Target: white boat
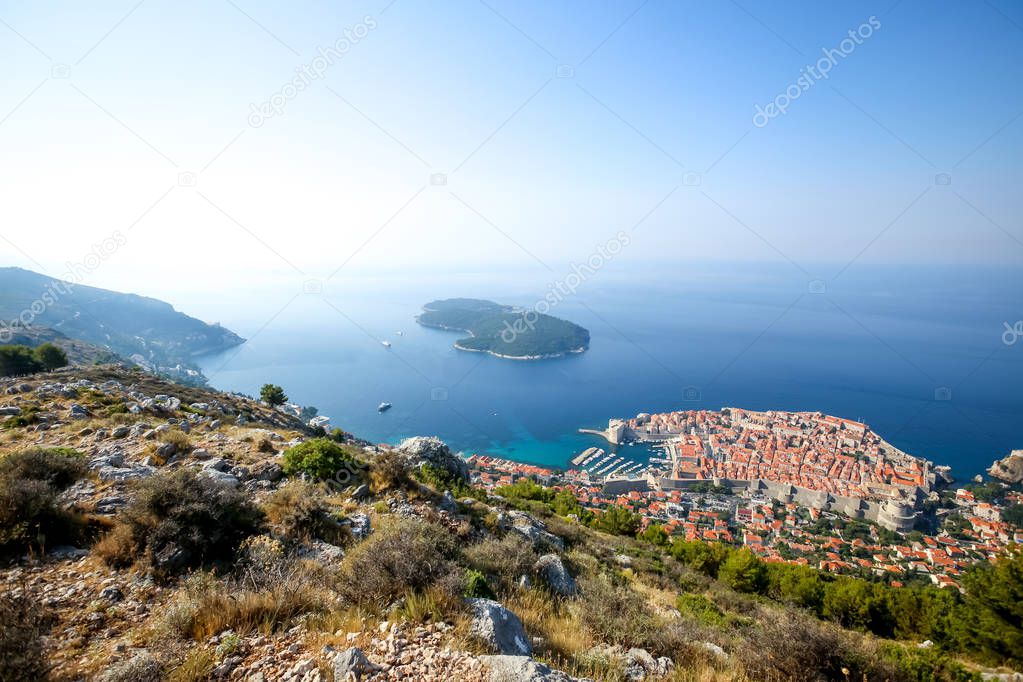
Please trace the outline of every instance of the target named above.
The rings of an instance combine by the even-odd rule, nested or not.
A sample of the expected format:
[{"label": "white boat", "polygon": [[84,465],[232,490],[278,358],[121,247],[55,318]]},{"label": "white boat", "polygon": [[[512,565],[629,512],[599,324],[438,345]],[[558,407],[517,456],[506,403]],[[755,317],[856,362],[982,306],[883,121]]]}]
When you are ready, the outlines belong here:
[{"label": "white boat", "polygon": [[397,336],[403,336],[404,334],[404,332],[402,331],[398,331],[396,332],[395,332]]},{"label": "white boat", "polygon": [[389,348],[392,344],[388,341],[384,340],[380,342],[383,346]]},{"label": "white boat", "polygon": [[378,410],[379,412],[383,412],[391,408],[392,404],[388,402],[384,401],[386,402],[381,402],[379,406],[378,405]]}]

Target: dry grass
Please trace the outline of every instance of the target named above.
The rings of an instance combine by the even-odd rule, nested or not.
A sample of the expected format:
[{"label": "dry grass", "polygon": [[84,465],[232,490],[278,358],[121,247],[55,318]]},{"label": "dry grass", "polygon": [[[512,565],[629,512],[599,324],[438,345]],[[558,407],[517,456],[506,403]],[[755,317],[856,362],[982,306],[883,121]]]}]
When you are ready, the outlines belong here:
[{"label": "dry grass", "polygon": [[717,668],[708,663],[679,667],[666,677],[662,678],[663,682],[758,682],[755,678],[749,677],[745,672],[732,666]]},{"label": "dry grass", "polygon": [[164,613],[160,629],[200,642],[205,641],[213,635],[229,629],[241,634],[257,631],[266,634],[286,628],[295,617],[303,614],[327,612],[333,600],[332,594],[317,585],[313,576],[303,572],[296,564],[296,572],[283,578],[277,585],[262,589],[251,589],[219,579],[207,573],[195,574],[188,579],[182,592]]},{"label": "dry grass", "polygon": [[140,550],[131,527],[125,524],[117,524],[96,543],[93,548],[93,553],[112,567],[119,568],[124,568],[132,565],[140,554]]},{"label": "dry grass", "polygon": [[177,452],[189,452],[192,448],[192,443],[190,437],[180,429],[176,428],[172,428],[159,434],[158,438],[162,443],[174,445]]},{"label": "dry grass", "polygon": [[571,660],[592,646],[595,642],[586,631],[573,609],[543,591],[535,589],[519,590],[505,601],[505,605],[521,619],[528,634],[541,637],[544,644],[538,648],[540,653],[554,659]]},{"label": "dry grass", "polygon": [[443,622],[454,619],[463,608],[463,603],[460,596],[441,586],[433,586],[425,590],[416,592],[410,591],[405,594],[402,605],[396,612],[396,616],[403,621],[419,624]]},{"label": "dry grass", "polygon": [[216,654],[210,647],[197,647],[190,650],[180,664],[169,672],[166,678],[167,682],[203,682],[207,680],[216,664]]}]

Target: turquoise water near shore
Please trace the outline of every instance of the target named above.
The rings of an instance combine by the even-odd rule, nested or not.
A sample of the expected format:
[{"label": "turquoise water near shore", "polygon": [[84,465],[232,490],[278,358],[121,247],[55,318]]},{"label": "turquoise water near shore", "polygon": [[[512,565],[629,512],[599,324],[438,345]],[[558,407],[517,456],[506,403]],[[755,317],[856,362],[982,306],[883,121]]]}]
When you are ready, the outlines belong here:
[{"label": "turquoise water near shore", "polygon": [[[646,412],[738,406],[753,409],[810,410],[863,420],[897,447],[951,467],[958,478],[972,476],[1023,443],[1023,343],[1007,344],[1003,333],[1023,316],[1023,275],[1019,271],[964,268],[859,268],[823,286],[785,268],[723,266],[638,272],[602,271],[549,312],[589,328],[592,348],[581,355],[534,362],[511,361],[452,349],[457,334],[417,326],[413,319],[423,303],[442,297],[473,296],[528,307],[546,294],[550,273],[485,273],[437,277],[423,275],[329,281],[321,294],[267,296],[260,305],[232,308],[220,321],[249,339],[243,346],[199,360],[213,387],[255,394],[265,381],[281,384],[295,403],[314,405],[337,426],[372,441],[393,443],[411,435],[438,435],[457,449],[561,468],[583,448],[602,443],[597,437],[576,433],[579,427],[603,427],[608,418]],[[629,458],[641,459],[650,454],[644,445],[624,450]],[[377,413],[378,403],[393,402],[391,411]]]}]

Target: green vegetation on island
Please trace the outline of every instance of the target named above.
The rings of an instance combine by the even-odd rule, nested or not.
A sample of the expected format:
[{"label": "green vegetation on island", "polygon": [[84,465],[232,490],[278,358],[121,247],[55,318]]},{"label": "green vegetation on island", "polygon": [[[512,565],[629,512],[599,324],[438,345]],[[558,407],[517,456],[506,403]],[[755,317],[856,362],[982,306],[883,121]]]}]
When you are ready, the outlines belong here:
[{"label": "green vegetation on island", "polygon": [[508,359],[542,359],[583,352],[589,347],[590,332],[579,325],[529,309],[523,309],[479,299],[456,298],[434,301],[425,305],[424,310],[415,320],[423,326],[455,331],[463,331],[471,336],[455,341],[455,348],[466,351],[483,352]]}]

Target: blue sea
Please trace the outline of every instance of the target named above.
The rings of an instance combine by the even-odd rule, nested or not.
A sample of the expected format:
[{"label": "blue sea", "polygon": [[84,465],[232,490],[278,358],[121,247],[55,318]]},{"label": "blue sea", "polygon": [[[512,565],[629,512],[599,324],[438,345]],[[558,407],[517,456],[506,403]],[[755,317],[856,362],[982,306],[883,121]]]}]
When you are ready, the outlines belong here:
[{"label": "blue sea", "polygon": [[[243,346],[199,360],[213,387],[255,395],[266,381],[282,385],[293,402],[315,406],[336,426],[374,442],[394,443],[412,435],[437,435],[458,450],[488,454],[548,466],[565,467],[570,457],[601,440],[576,432],[579,427],[603,428],[609,418],[683,409],[742,408],[817,411],[863,421],[902,450],[950,466],[960,480],[980,473],[994,460],[1023,445],[1023,337],[1014,343],[1023,321],[1023,272],[1006,268],[858,266],[834,276],[840,267],[817,267],[819,282],[788,266],[679,264],[633,269],[608,267],[591,275],[549,312],[589,328],[592,347],[581,355],[535,362],[512,361],[452,349],[458,334],[420,327],[413,320],[423,304],[434,299],[466,295],[530,308],[572,270],[479,272],[462,274],[394,273],[379,277],[341,277],[305,285],[311,293],[277,290],[219,312],[221,322],[249,339]],[[649,453],[644,446],[624,447],[620,455],[641,461]],[[376,411],[382,400],[394,404],[386,413]]]}]

